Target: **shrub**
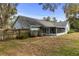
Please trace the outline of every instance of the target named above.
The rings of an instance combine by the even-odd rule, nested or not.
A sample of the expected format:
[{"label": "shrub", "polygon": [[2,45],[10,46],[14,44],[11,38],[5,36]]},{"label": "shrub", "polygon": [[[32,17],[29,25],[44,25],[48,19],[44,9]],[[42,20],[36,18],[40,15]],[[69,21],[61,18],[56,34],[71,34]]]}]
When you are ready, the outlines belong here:
[{"label": "shrub", "polygon": [[74,33],[76,31],[73,29],[69,29],[71,30],[67,33]]},{"label": "shrub", "polygon": [[22,32],[15,37],[18,39],[25,39],[29,37],[29,33],[27,32]]},{"label": "shrub", "polygon": [[34,30],[35,31],[31,31],[30,34],[31,37],[35,37],[38,36],[38,31]]}]

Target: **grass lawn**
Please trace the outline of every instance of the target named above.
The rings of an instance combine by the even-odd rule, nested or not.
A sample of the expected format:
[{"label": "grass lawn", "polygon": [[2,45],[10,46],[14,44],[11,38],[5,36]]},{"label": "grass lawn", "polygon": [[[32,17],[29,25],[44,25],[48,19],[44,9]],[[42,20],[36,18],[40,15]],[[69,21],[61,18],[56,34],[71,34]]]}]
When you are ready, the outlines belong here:
[{"label": "grass lawn", "polygon": [[5,56],[10,55],[8,56],[12,55],[14,56],[17,55],[22,56],[20,55],[26,56],[31,55],[29,56],[33,55],[34,57],[34,55],[41,56],[71,56],[75,55],[73,56],[78,55],[79,57],[79,33],[73,33],[69,34],[61,36],[56,37],[54,36],[55,37],[51,36],[37,37],[25,39],[19,40],[12,40],[4,41],[0,41],[0,55],[7,55]]}]

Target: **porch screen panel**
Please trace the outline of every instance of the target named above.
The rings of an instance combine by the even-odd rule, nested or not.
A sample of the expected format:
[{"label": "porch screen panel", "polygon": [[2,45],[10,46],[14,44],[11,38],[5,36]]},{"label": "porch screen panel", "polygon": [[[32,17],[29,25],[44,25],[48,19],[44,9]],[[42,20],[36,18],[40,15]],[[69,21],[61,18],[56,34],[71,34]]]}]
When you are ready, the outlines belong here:
[{"label": "porch screen panel", "polygon": [[57,28],[57,33],[60,33],[65,32],[65,28]]},{"label": "porch screen panel", "polygon": [[50,28],[50,33],[54,33],[52,34],[56,33],[56,28]]}]

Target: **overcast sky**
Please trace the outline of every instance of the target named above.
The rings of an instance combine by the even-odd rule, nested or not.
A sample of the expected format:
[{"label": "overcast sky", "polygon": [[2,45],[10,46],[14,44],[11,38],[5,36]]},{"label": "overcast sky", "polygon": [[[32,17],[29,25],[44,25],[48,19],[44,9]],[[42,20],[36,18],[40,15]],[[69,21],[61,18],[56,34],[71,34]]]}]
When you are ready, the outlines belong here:
[{"label": "overcast sky", "polygon": [[46,10],[48,11],[43,10],[41,6],[39,4],[35,3],[24,3],[26,4],[22,3],[17,6],[18,14],[19,15],[21,15],[29,17],[41,19],[46,16],[49,16],[53,18],[54,17],[56,17],[57,20],[60,21],[66,20],[66,18],[62,8],[63,4],[62,5],[57,8],[59,9],[56,9],[56,11],[54,13],[50,11]]}]

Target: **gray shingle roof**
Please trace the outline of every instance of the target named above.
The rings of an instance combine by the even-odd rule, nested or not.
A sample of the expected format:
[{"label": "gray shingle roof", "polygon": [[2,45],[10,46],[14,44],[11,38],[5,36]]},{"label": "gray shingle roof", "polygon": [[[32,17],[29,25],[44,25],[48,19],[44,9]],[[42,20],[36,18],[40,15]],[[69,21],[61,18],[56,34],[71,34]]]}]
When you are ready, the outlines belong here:
[{"label": "gray shingle roof", "polygon": [[22,16],[18,16],[19,21],[24,22],[25,22],[26,25],[27,23],[31,25],[39,25],[38,21],[37,20],[39,19],[36,19],[28,17]]},{"label": "gray shingle roof", "polygon": [[18,16],[16,20],[12,26],[12,27],[16,25],[15,24],[17,21],[20,25],[21,24],[22,27],[26,27],[27,24],[28,26],[31,25],[40,26],[40,24],[37,20],[39,19],[36,19],[28,17],[22,16]]},{"label": "gray shingle roof", "polygon": [[55,27],[53,22],[42,20],[39,21],[42,26],[49,27]]},{"label": "gray shingle roof", "polygon": [[67,22],[66,21],[58,22],[53,22],[42,20],[40,21],[38,22],[40,22],[42,26],[49,27],[57,27],[64,28],[66,26]]},{"label": "gray shingle roof", "polygon": [[55,23],[55,26],[58,27],[63,28],[67,25],[67,21],[61,21],[63,22],[59,22]]},{"label": "gray shingle roof", "polygon": [[[14,24],[18,21],[21,25],[21,26],[25,27],[27,25],[33,25],[38,26],[51,27],[56,27],[65,28],[65,27],[67,23],[66,21],[62,22],[53,22],[42,20],[32,18],[23,16],[18,16],[18,17]],[[13,24],[13,26],[14,26],[14,25]]]}]

